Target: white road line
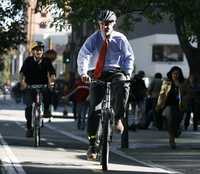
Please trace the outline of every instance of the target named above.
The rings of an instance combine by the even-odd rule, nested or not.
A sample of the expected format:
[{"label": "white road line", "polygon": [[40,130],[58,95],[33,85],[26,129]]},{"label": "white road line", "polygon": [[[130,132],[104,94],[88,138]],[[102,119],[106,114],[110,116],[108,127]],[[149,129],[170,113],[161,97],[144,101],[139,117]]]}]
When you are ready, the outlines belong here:
[{"label": "white road line", "polygon": [[[0,144],[1,142],[3,149],[4,147],[4,153],[6,154],[2,161],[5,168],[7,172],[7,174],[26,174],[26,173],[13,153],[1,135],[0,133]],[[139,163],[150,167],[153,168],[154,171],[171,174],[177,173],[181,173],[180,172],[174,171],[171,170],[173,169],[167,169],[166,167],[155,165],[157,164],[151,164],[140,161],[136,159],[135,158],[125,154],[122,152],[116,149],[111,149],[112,152],[130,160],[135,161]],[[47,125],[44,126],[54,131],[71,138],[79,141],[83,143],[88,144],[88,140],[85,138],[77,136],[62,130],[57,129],[56,127],[45,124]],[[17,124],[20,125],[21,123]],[[22,127],[22,126],[23,125],[19,126]]]},{"label": "white road line", "polygon": [[47,141],[47,139],[46,138],[42,138],[39,140],[43,141]]},{"label": "white road line", "polygon": [[65,152],[65,149],[63,148],[55,148],[59,151],[61,151]]},{"label": "white road line", "polygon": [[48,125],[46,125],[44,126],[54,131],[66,136],[79,141],[84,143],[88,143],[88,141],[84,138],[74,135],[68,132],[62,130],[58,130],[56,127]]},{"label": "white road line", "polygon": [[20,164],[18,160],[6,142],[3,138],[1,134],[0,135],[0,141],[4,150],[5,156],[2,160],[3,166],[5,169],[7,173],[8,174],[26,174],[26,173]]},{"label": "white road line", "polygon": [[[180,172],[175,171],[171,169],[164,169],[167,167],[156,165],[158,164],[151,164],[138,160],[135,158],[127,155],[120,151],[115,148],[112,148],[111,151],[116,154],[124,158],[128,159],[132,161],[137,162],[141,164],[146,165],[146,166],[154,168],[155,171],[164,173],[173,174],[178,174],[178,173],[180,174]],[[53,126],[47,125],[44,126],[54,131],[71,138],[79,141],[83,143],[88,144],[88,140],[82,137],[74,135],[71,133],[61,130],[60,130],[57,128]]]},{"label": "white road line", "polygon": [[52,146],[56,145],[55,144],[51,142],[47,142],[48,145]]},{"label": "white road line", "polygon": [[23,129],[25,129],[25,128],[24,124],[23,124],[19,122],[15,121],[16,124]]},{"label": "white road line", "polygon": [[181,174],[181,173],[177,171],[173,171],[172,169],[168,169],[164,166],[158,165],[154,163],[151,164],[138,160],[135,158],[131,156],[129,156],[120,151],[115,148],[112,148],[111,151],[116,154],[120,156],[128,159],[132,161],[135,161],[141,164],[154,168],[163,170],[165,170],[161,172],[172,174]]}]

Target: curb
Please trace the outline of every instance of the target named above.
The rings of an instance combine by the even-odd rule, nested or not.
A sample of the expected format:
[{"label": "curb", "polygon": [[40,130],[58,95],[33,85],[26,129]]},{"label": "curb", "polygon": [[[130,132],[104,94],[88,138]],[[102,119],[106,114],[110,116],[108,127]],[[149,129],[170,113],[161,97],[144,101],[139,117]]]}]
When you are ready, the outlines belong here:
[{"label": "curb", "polygon": [[5,169],[1,160],[0,161],[0,174],[6,174],[6,173]]}]

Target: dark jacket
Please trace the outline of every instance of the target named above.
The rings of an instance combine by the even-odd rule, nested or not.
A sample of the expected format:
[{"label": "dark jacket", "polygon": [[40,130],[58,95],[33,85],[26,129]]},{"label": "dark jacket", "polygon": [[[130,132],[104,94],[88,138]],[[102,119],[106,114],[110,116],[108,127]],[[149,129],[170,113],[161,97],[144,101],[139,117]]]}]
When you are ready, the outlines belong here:
[{"label": "dark jacket", "polygon": [[22,72],[25,77],[25,80],[28,85],[35,84],[48,84],[48,72],[49,74],[49,75],[56,74],[55,71],[54,67],[52,65],[51,61],[49,59],[45,58],[42,59],[41,62],[36,61],[33,56],[30,56],[26,58],[20,71],[21,74]]}]

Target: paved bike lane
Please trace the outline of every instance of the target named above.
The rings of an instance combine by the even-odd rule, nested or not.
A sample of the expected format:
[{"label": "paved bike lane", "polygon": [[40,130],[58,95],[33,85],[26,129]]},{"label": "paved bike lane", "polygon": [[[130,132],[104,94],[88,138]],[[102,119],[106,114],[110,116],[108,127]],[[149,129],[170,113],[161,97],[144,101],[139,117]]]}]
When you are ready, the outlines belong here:
[{"label": "paved bike lane", "polygon": [[[145,172],[156,173],[181,173],[177,171],[176,171],[172,168],[168,168],[168,167],[164,165],[160,165],[156,163],[154,163],[150,160],[145,160],[145,154],[142,155],[144,158],[141,158],[141,156],[137,156],[133,153],[136,152],[139,148],[141,152],[144,147],[148,148],[148,146],[145,142],[141,142],[135,137],[139,137],[142,138],[143,134],[146,134],[143,132],[136,131],[138,132],[129,132],[129,143],[130,147],[128,149],[124,149],[120,148],[121,146],[121,136],[118,134],[114,134],[113,139],[113,141],[111,145],[111,150],[112,154],[111,163],[115,163],[115,157],[117,156],[122,158],[121,163],[124,164],[128,162],[131,165],[135,165],[135,169],[139,172]],[[58,130],[57,130],[57,126],[52,119],[52,124],[48,125],[45,125],[52,130],[56,130],[73,138],[79,140],[84,143],[88,143],[85,130],[78,130],[76,125],[76,121],[72,121],[68,123],[59,123],[59,127],[63,127],[62,128],[62,131]],[[149,146],[152,147],[157,147],[156,143]],[[147,134],[150,133],[148,130]],[[60,126],[60,124],[64,125]],[[143,168],[147,167],[146,168],[146,169]],[[125,160],[122,159],[127,159]]]},{"label": "paved bike lane", "polygon": [[[129,131],[129,149],[120,149],[121,141],[120,136],[115,134],[113,140],[112,147],[112,151],[115,152],[111,160],[114,164],[120,162],[115,162],[115,158],[117,154],[121,156],[121,163],[123,164],[124,158],[129,159],[131,165],[135,165],[134,169],[138,171],[142,170],[145,171],[144,167],[148,167],[146,169],[148,172],[151,167],[155,169],[153,173],[162,173],[161,171],[155,171],[158,169],[163,169],[163,173],[173,173],[196,174],[200,173],[200,169],[199,164],[200,159],[199,150],[200,138],[199,140],[200,132],[194,132],[190,130],[182,133],[181,137],[177,139],[177,149],[175,150],[170,149],[168,143],[168,137],[166,131],[159,131],[153,128],[146,130],[138,130],[135,132]],[[53,118],[51,123],[44,124],[50,129],[54,129],[62,134],[75,139],[84,143],[87,143],[86,132],[77,129],[75,120],[67,121],[66,120],[60,121],[54,121],[57,120]],[[59,129],[56,128],[59,123]],[[86,152],[86,148],[84,151]]]},{"label": "paved bike lane", "polygon": [[[170,149],[168,142],[168,135],[167,131],[159,131],[155,128],[151,128],[146,130],[139,129],[135,132],[129,130],[129,148],[121,148],[121,135],[114,134],[113,138],[112,147],[112,151],[119,155],[131,160],[139,163],[144,166],[155,167],[161,168],[168,171],[170,173],[196,174],[200,173],[200,164],[199,166],[200,158],[200,131],[193,132],[191,126],[188,131],[183,131],[180,137],[176,139],[177,145],[177,149]],[[70,132],[77,136],[82,137],[86,140],[86,132],[84,131],[78,130],[76,126],[76,122],[72,122],[71,125],[66,125],[65,129]]]},{"label": "paved bike lane", "polygon": [[[28,139],[24,136],[25,124],[23,115],[23,111],[11,111],[1,110],[0,129],[1,134],[0,141],[0,157],[4,163],[3,165],[6,169],[6,174],[15,174],[46,173],[50,174],[71,173],[83,173],[85,174],[101,172],[101,167],[98,162],[88,161],[86,159],[87,144],[86,133],[82,131],[76,130],[76,124],[73,120],[61,119],[52,119],[52,123],[45,122],[45,126],[42,130],[42,142],[41,147],[37,148],[33,148],[33,139]],[[144,164],[139,162],[136,160],[129,159],[122,154],[118,154],[117,149],[116,152],[111,154],[109,169],[108,173],[122,174],[136,173],[134,174],[140,173],[141,174],[150,173],[154,174],[174,173],[161,168]]]}]

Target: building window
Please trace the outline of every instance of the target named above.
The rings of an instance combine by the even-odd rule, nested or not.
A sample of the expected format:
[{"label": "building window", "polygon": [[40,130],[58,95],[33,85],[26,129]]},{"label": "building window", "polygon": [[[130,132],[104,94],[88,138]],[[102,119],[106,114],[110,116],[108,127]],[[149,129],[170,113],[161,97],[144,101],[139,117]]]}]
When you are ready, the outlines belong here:
[{"label": "building window", "polygon": [[152,53],[152,61],[155,62],[176,62],[183,61],[183,52],[180,46],[178,45],[153,45],[152,50],[153,48]]},{"label": "building window", "polygon": [[41,17],[42,17],[46,18],[47,17],[47,13],[45,12],[41,12]]},{"label": "building window", "polygon": [[39,25],[40,28],[43,29],[47,28],[47,23],[45,22],[41,22]]}]

